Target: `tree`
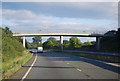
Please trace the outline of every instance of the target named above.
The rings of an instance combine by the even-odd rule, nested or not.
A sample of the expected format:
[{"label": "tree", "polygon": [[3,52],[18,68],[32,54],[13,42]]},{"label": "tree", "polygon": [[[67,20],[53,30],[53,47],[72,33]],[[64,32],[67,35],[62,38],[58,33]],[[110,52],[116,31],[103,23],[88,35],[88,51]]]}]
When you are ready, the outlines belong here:
[{"label": "tree", "polygon": [[67,40],[63,40],[63,45],[64,49],[68,49],[69,47],[69,41]]},{"label": "tree", "polygon": [[116,30],[112,30],[107,32],[103,35],[110,36],[115,36],[116,34]]},{"label": "tree", "polygon": [[43,46],[42,45],[42,39],[39,35],[39,37],[34,37],[32,38],[33,42],[31,43],[27,42],[27,45],[26,43],[28,49],[29,48],[35,48]]},{"label": "tree", "polygon": [[53,37],[51,37],[47,39],[47,41],[52,40],[50,41],[55,41],[57,40]]},{"label": "tree", "polygon": [[[102,37],[100,43],[101,50],[105,50],[105,51],[112,51],[112,52],[115,52],[118,51],[118,47],[120,46],[118,45],[118,31],[119,31],[119,28],[118,31],[113,30],[109,31],[105,34],[106,36],[111,36],[111,37]],[[112,36],[114,36],[112,37]]]},{"label": "tree", "polygon": [[69,41],[70,45],[69,43],[69,47],[73,49],[78,48],[82,46],[82,43],[79,41],[81,40],[76,37],[71,37]]},{"label": "tree", "polygon": [[12,32],[8,27],[4,27],[6,28],[4,29],[7,35],[8,34],[12,34]]},{"label": "tree", "polygon": [[94,45],[96,44],[96,41],[91,41],[91,44]]},{"label": "tree", "polygon": [[90,42],[84,42],[85,47],[86,46],[89,46],[93,44]]},{"label": "tree", "polygon": [[42,38],[40,37],[36,37],[32,38],[34,44],[42,44]]},{"label": "tree", "polygon": [[26,41],[27,45],[26,43],[26,48],[31,49],[33,49],[37,47],[37,46],[32,43]]},{"label": "tree", "polygon": [[57,41],[54,37],[49,37],[51,38],[48,38],[46,42],[43,43],[44,50],[45,48],[48,49],[58,49],[60,47],[60,43],[59,42],[61,41]]},{"label": "tree", "polygon": [[46,47],[46,49],[53,48],[54,44],[51,40],[47,41],[43,43],[44,50]]}]

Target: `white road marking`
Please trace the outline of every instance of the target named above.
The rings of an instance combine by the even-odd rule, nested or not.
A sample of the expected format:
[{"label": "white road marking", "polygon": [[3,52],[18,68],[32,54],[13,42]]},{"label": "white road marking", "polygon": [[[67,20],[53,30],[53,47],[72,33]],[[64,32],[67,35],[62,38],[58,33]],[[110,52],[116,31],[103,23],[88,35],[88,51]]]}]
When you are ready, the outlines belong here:
[{"label": "white road marking", "polygon": [[112,63],[105,63],[108,64],[115,66],[120,67],[120,65]]},{"label": "white road marking", "polygon": [[79,57],[82,58],[86,58],[84,57]]},{"label": "white road marking", "polygon": [[97,60],[96,61],[102,62],[106,64],[108,64],[114,66],[120,67],[120,65],[113,63],[106,62]]},{"label": "white road marking", "polygon": [[[78,69],[77,70],[81,72],[83,70]],[[69,64],[71,63],[66,63]]]},{"label": "white road marking", "polygon": [[83,70],[78,69],[77,70],[81,72]]},{"label": "white road marking", "polygon": [[71,63],[66,63],[69,64]]},{"label": "white road marking", "polygon": [[22,80],[20,81],[22,81],[26,78],[33,66],[36,61],[37,57],[37,53],[36,56],[32,64],[28,70],[22,78]]}]

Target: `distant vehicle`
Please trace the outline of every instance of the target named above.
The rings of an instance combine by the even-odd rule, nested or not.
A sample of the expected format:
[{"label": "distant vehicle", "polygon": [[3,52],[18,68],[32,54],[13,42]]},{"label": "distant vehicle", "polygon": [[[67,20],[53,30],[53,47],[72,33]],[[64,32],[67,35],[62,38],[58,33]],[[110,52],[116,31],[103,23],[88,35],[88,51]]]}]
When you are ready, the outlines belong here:
[{"label": "distant vehicle", "polygon": [[37,52],[43,53],[43,47],[37,47]]}]

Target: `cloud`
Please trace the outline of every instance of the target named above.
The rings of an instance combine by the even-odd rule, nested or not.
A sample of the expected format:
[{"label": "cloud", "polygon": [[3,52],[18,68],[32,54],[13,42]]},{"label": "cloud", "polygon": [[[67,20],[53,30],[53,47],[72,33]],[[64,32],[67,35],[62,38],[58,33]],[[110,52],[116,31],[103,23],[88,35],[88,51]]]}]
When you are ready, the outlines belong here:
[{"label": "cloud", "polygon": [[119,2],[119,0],[5,0],[2,2]]},{"label": "cloud", "polygon": [[12,10],[8,9],[4,9],[2,10],[3,14],[3,16],[2,14],[3,18],[5,18],[9,20],[24,20],[29,18],[30,19],[35,18],[33,17],[37,17],[38,16],[34,13],[28,10]]},{"label": "cloud", "polygon": [[118,3],[116,2],[71,2],[73,3],[67,2],[61,2],[57,3],[57,2],[55,3],[37,3],[35,4],[40,5],[41,9],[40,7],[41,12],[40,10],[39,13],[48,14],[52,16],[61,17],[74,18],[78,18],[93,19],[115,19],[117,18],[118,10],[117,11],[118,7]]},{"label": "cloud", "polygon": [[[27,4],[23,2],[21,3],[22,2],[17,2],[15,3],[3,3],[3,8],[9,8],[7,9],[11,8],[16,10],[17,9],[21,10],[20,9],[24,10],[23,9],[32,11],[37,14],[43,14],[47,16],[61,17],[66,18],[78,18],[82,19],[80,18],[87,19],[105,19],[107,20],[112,19],[110,20],[115,19],[117,18],[118,10],[117,11],[118,7],[118,3],[116,2],[53,2],[55,3],[51,2],[27,2]],[[17,5],[17,6],[15,9],[14,6],[15,6]]]},{"label": "cloud", "polygon": [[59,23],[62,25],[79,25],[79,23],[71,22],[65,22],[67,23],[63,22],[65,23]]},{"label": "cloud", "polygon": [[25,10],[17,10],[3,9],[2,13],[3,12],[2,16],[3,18],[4,19],[10,22],[16,23],[16,29],[22,29],[33,28],[37,27],[37,28],[41,27],[39,28],[43,27],[47,27],[47,24],[48,26],[51,22],[52,24],[52,21],[44,19],[39,18],[41,17],[40,13],[39,15],[32,12],[33,11]]},{"label": "cloud", "polygon": [[[80,24],[80,22],[76,22],[76,20],[72,21],[71,18],[59,18],[59,22],[56,22],[56,17],[52,16],[49,20],[48,16],[41,14],[37,14],[29,10],[15,10],[7,9],[3,9],[3,19],[8,20],[11,24],[11,22],[16,24],[15,25],[15,26],[10,28],[13,30],[52,30],[50,31],[57,30],[63,30],[65,31],[69,29],[70,31],[68,32],[72,32],[73,30],[80,31],[94,31],[98,30],[103,31],[103,29],[105,30],[114,29],[116,28],[114,24],[113,26],[111,25],[97,25],[96,23],[86,24],[81,22]],[[5,23],[7,24],[8,22],[4,22],[5,25]],[[69,20],[69,22],[67,21],[64,20]],[[78,21],[80,20],[78,19],[77,19]]]}]

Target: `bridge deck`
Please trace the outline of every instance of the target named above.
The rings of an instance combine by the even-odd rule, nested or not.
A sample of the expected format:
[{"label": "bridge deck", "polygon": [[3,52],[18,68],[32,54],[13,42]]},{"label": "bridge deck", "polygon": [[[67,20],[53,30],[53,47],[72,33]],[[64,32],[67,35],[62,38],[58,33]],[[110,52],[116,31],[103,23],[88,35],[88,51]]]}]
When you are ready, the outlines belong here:
[{"label": "bridge deck", "polygon": [[19,37],[23,37],[23,36],[27,37],[38,36],[72,36],[85,37],[103,37],[105,35],[99,34],[80,34],[66,33],[44,33],[30,34],[23,34],[17,33],[13,33],[13,36]]}]

